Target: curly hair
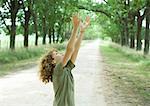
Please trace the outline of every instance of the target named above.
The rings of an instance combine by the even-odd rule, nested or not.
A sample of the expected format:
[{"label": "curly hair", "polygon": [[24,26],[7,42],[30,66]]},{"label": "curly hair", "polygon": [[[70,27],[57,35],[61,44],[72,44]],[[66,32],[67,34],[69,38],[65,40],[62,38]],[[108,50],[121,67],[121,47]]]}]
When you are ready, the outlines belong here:
[{"label": "curly hair", "polygon": [[44,55],[41,59],[39,67],[40,66],[39,70],[40,68],[39,73],[39,79],[43,81],[42,82],[46,84],[47,83],[50,81],[52,82],[52,76],[56,63],[53,57],[52,56],[53,52],[56,51],[57,51],[57,50],[53,48],[54,49],[50,50],[46,55]]}]

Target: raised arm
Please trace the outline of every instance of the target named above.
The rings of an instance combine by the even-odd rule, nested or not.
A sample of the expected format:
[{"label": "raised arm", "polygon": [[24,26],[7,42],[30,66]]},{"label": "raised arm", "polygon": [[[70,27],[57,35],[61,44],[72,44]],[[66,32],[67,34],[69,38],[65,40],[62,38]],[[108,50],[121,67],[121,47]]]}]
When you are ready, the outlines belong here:
[{"label": "raised arm", "polygon": [[71,36],[68,42],[64,56],[62,60],[63,66],[65,66],[70,58],[71,58],[72,53],[73,54],[75,43],[76,36],[80,21],[77,15],[76,15],[74,16],[73,17],[73,27]]},{"label": "raised arm", "polygon": [[82,41],[85,29],[89,26],[90,22],[90,17],[86,17],[86,20],[84,24],[82,22],[81,25],[80,30],[80,34],[78,38],[76,39],[74,52],[73,53],[71,57],[71,60],[74,64],[77,57],[78,52],[80,47],[80,45]]}]

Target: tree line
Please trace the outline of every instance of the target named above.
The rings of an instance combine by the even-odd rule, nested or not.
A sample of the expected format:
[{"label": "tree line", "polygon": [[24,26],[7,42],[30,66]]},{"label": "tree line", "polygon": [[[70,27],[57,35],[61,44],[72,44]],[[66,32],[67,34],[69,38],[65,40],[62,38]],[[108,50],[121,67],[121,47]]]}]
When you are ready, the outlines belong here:
[{"label": "tree line", "polygon": [[[148,54],[149,53],[150,43],[150,28],[149,30],[150,22],[150,0],[103,0],[103,2],[101,3],[94,3],[91,1],[87,2],[87,4],[85,5],[79,5],[78,8],[96,12],[96,13],[100,13],[105,15],[106,16],[99,15],[98,20],[104,30],[105,34],[113,39],[111,40],[113,41],[122,45],[122,46],[126,46],[136,50],[138,51],[142,50],[142,39],[144,39],[144,54]],[[145,22],[142,20],[145,20],[146,26],[144,27],[142,27],[143,22]],[[141,32],[145,29],[144,34],[141,34]]]},{"label": "tree line", "polygon": [[[104,1],[100,3],[98,2],[94,2],[94,0],[1,0],[1,8],[4,10],[0,12],[0,24],[3,28],[7,29],[7,32],[10,36],[10,48],[13,49],[15,48],[15,43],[16,29],[19,25],[23,28],[24,43],[24,47],[28,47],[28,37],[30,32],[35,33],[35,45],[38,45],[38,36],[44,37],[42,43],[46,45],[46,36],[48,35],[49,39],[49,43],[53,42],[55,43],[59,42],[63,42],[66,37],[66,33],[70,32],[65,30],[71,30],[70,24],[72,13],[76,12],[82,9],[90,11],[95,12],[97,16],[97,20],[94,22],[99,24],[103,30],[103,34],[107,36],[111,37],[112,41],[120,44],[123,46],[129,47],[138,51],[142,50],[142,46],[144,46],[144,54],[148,54],[150,46],[150,34],[149,30],[150,20],[150,0],[101,0]],[[12,25],[7,25],[6,20],[9,19]],[[145,28],[141,25],[145,22]],[[21,24],[16,26],[17,21]],[[143,45],[142,40],[145,40]]]},{"label": "tree line", "polygon": [[[43,37],[42,43],[45,44],[46,44],[46,38],[47,34],[49,38],[49,43],[54,43],[63,42],[65,38],[66,33],[64,33],[66,29],[70,28],[70,24],[71,18],[73,12],[77,11],[77,9],[73,7],[75,6],[77,2],[76,0],[1,0],[0,3],[1,7],[0,16],[0,27],[4,29],[5,32],[9,35],[10,35],[10,49],[15,49],[15,43],[16,31],[18,27],[22,27],[23,31],[24,41],[24,47],[28,48],[29,33],[35,33],[35,44],[37,47],[38,43],[38,38],[39,36]],[[12,24],[8,24],[8,22],[10,23]]]}]

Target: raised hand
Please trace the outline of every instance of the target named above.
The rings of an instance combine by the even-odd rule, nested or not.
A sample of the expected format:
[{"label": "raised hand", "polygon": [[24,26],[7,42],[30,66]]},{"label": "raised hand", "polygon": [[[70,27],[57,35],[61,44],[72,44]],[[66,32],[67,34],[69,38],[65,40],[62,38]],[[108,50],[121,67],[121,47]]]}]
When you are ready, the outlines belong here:
[{"label": "raised hand", "polygon": [[80,24],[80,32],[84,32],[87,27],[89,26],[90,22],[90,18],[91,17],[87,16],[85,22]]},{"label": "raised hand", "polygon": [[80,19],[79,19],[78,15],[74,15],[72,20],[73,22],[73,26],[74,28],[78,28],[80,23]]}]

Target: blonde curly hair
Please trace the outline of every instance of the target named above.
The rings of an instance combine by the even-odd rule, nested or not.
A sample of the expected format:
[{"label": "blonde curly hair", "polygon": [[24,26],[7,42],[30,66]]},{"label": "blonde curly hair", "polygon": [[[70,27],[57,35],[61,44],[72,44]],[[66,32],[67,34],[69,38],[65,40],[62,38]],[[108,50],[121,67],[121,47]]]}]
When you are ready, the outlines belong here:
[{"label": "blonde curly hair", "polygon": [[52,48],[50,51],[41,58],[39,66],[39,78],[42,82],[46,84],[47,83],[50,81],[52,82],[52,76],[56,63],[53,57],[52,56],[53,52],[58,50],[54,49],[56,48]]}]

